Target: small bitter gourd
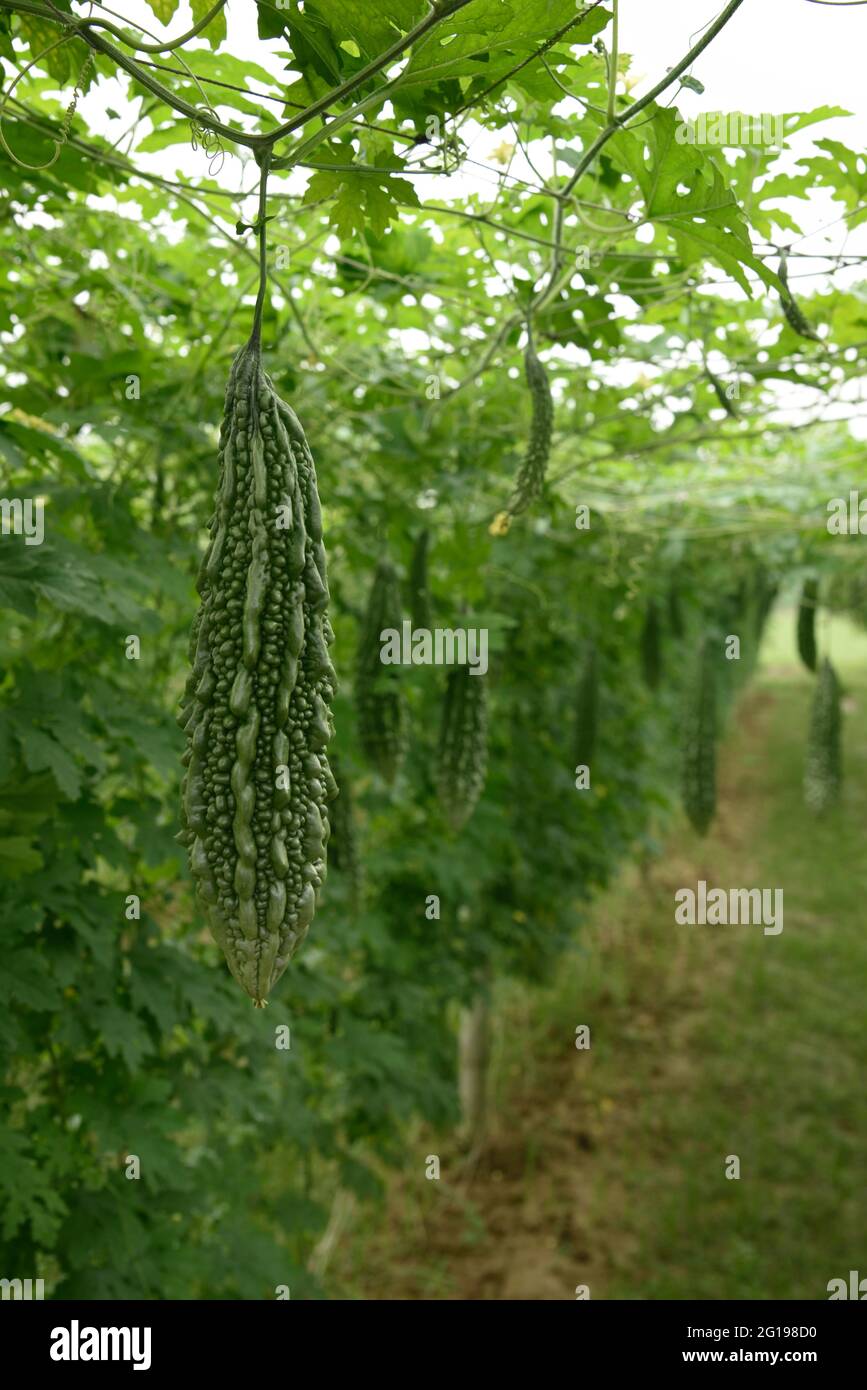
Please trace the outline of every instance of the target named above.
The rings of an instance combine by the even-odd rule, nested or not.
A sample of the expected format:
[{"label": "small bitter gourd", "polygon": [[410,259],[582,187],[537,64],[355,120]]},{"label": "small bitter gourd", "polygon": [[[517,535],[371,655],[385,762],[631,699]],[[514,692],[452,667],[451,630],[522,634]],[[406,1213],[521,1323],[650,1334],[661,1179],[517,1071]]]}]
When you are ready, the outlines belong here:
[{"label": "small bitter gourd", "polygon": [[475,808],[485,782],[487,766],[487,677],[474,674],[468,665],[459,665],[449,673],[444,698],[435,779],[441,804],[451,827],[457,831],[466,823]]},{"label": "small bitter gourd", "polygon": [[692,677],[686,695],[683,732],[682,792],[684,808],[693,827],[700,835],[705,835],[716,813],[716,684],[717,670],[711,642],[706,637],[701,643]]},{"label": "small bitter gourd", "polygon": [[596,744],[599,700],[598,658],[595,643],[588,642],[585,649],[584,658],[579,678],[576,709],[574,760],[574,766],[590,766]]},{"label": "small bitter gourd", "polygon": [[818,600],[818,582],[813,578],[807,578],[804,582],[797,616],[797,640],[798,652],[805,667],[810,671],[815,673],[817,665],[817,651],[815,625]]},{"label": "small bitter gourd", "polygon": [[210,928],[239,984],[260,1008],[306,935],[326,869],[327,803],[336,790],[325,752],[332,730],[330,707],[337,679],[327,649],[333,638],[327,614],[328,590],[320,508],[313,460],[301,425],[262,369],[259,342],[252,340],[234,359],[228,383],[220,442],[220,473],[210,540],[196,581],[201,600],[191,635],[191,668],[179,720],[187,732],[180,840],[188,846],[193,879]]},{"label": "small bitter gourd", "polygon": [[820,336],[809,322],[790,290],[788,280],[787,259],[786,252],[781,252],[778,274],[782,287],[781,294],[781,303],[785,317],[789,325],[797,335],[813,341],[820,341]]},{"label": "small bitter gourd", "polygon": [[826,658],[820,665],[812,707],[807,750],[804,785],[805,800],[809,809],[820,814],[828,810],[838,801],[842,784],[841,717],[839,682],[831,662]]},{"label": "small bitter gourd", "polygon": [[536,354],[531,337],[527,344],[524,357],[525,373],[532,400],[532,416],[529,442],[517,477],[513,494],[508,507],[507,515],[516,516],[527,510],[542,493],[551,449],[554,415],[553,399],[548,373]]},{"label": "small bitter gourd", "polygon": [[428,558],[430,535],[428,529],[420,531],[414,544],[410,566],[409,581],[410,614],[414,630],[431,630],[431,615],[428,585]]},{"label": "small bitter gourd", "polygon": [[328,843],[328,867],[345,876],[350,892],[350,902],[353,913],[358,912],[362,897],[364,876],[358,845],[353,794],[350,780],[335,753],[329,759],[338,790],[334,798],[329,804],[330,837]]},{"label": "small bitter gourd", "polygon": [[398,667],[382,663],[382,633],[389,629],[401,633],[403,622],[398,572],[389,559],[381,559],[377,566],[360,632],[356,666],[356,702],[360,742],[367,758],[387,782],[393,782],[405,755],[407,739],[405,701],[400,686]]},{"label": "small bitter gourd", "polygon": [[705,369],[706,373],[719,403],[727,414],[733,419],[739,420],[739,413],[728,396],[722,383],[706,364]]},{"label": "small bitter gourd", "polygon": [[641,636],[641,662],[644,681],[651,690],[657,690],[661,682],[662,664],[662,646],[661,625],[657,603],[651,599],[646,609]]}]

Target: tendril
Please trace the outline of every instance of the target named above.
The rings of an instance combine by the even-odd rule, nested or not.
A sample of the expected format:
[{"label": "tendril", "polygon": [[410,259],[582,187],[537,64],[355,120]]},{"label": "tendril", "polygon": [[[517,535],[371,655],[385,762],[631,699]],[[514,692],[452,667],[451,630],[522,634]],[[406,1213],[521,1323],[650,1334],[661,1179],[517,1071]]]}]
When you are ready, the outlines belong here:
[{"label": "tendril", "polygon": [[83,62],[76,81],[72,98],[67,108],[62,125],[59,138],[54,141],[54,152],[50,159],[42,164],[31,164],[19,158],[9,146],[2,129],[2,120],[8,101],[17,85],[30,69],[52,52],[78,36],[74,34],[66,34],[57,39],[30,60],[16,75],[0,99],[0,143],[7,154],[18,166],[29,171],[41,171],[50,168],[57,160],[67,140],[79,98],[88,79],[94,62],[92,53],[88,52]]},{"label": "tendril", "polygon": [[[216,177],[222,169],[226,155],[225,147],[219,134],[208,127],[203,126],[194,120],[190,120],[191,144],[193,151],[197,151],[200,145],[208,161],[208,169],[211,177]],[[203,105],[199,108],[204,116],[217,118],[216,113],[212,107]]]}]

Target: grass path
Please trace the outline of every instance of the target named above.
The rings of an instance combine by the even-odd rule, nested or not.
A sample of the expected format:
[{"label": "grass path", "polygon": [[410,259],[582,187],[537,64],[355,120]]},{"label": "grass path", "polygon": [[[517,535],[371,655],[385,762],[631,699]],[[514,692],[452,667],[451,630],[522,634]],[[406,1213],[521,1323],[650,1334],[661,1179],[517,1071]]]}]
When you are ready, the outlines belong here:
[{"label": "grass path", "polygon": [[[500,1003],[493,1066],[495,1116],[489,1143],[472,1171],[458,1175],[459,1156],[452,1140],[418,1136],[422,1152],[440,1153],[443,1176],[438,1183],[420,1179],[415,1143],[412,1171],[395,1181],[386,1212],[372,1213],[342,1250],[331,1277],[339,1293],[362,1298],[573,1299],[577,1284],[588,1284],[592,1298],[825,1299],[827,1282],[856,1268],[867,1276],[867,853],[867,639],[843,623],[833,624],[833,652],[846,690],[845,788],[842,808],[818,823],[803,807],[800,782],[812,679],[795,665],[789,650],[790,614],[775,623],[761,673],[735,714],[721,757],[719,816],[704,842],[681,827],[647,878],[631,870],[597,905],[577,951],[566,961],[555,987],[532,995],[506,991]],[[709,886],[784,889],[783,933],[765,937],[760,926],[676,926],[674,892],[703,878]],[[574,1049],[575,1027],[591,1027],[591,1050]],[[740,1180],[724,1176],[729,1154],[740,1158]]]}]

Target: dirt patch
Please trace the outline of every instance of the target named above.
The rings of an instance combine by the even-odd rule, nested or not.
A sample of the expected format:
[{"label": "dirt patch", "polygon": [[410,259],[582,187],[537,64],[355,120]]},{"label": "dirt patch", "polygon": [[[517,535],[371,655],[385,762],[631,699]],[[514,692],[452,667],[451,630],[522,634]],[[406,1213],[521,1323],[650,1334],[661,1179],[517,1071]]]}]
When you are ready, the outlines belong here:
[{"label": "dirt patch", "polygon": [[[424,1138],[421,1151],[439,1154],[443,1175],[437,1183],[403,1175],[392,1180],[385,1215],[355,1243],[350,1237],[331,1272],[333,1279],[363,1299],[574,1300],[578,1284],[588,1284],[593,1298],[604,1297],[613,1277],[640,1269],[640,1244],[631,1214],[634,1204],[654,1202],[682,1181],[665,1125],[669,1103],[702,1085],[702,1055],[694,1040],[705,1019],[705,998],[729,988],[737,958],[719,935],[672,931],[674,891],[701,878],[713,883],[718,860],[736,850],[747,883],[751,844],[766,794],[758,761],[735,750],[722,761],[717,822],[706,842],[676,837],[650,873],[629,869],[616,888],[599,901],[582,937],[582,949],[598,967],[591,977],[605,981],[607,961],[617,986],[600,985],[592,995],[581,989],[575,1008],[592,1026],[592,1049],[579,1053],[565,1022],[537,1023],[550,1017],[544,995],[534,997],[535,1020],[504,1020],[512,1036],[517,1025],[532,1033],[532,1060],[523,1068],[514,1060],[484,1150],[470,1163],[452,1138]],[[774,697],[758,689],[739,707],[737,744],[753,748],[774,715]],[[654,1191],[644,1187],[650,1159]]]}]

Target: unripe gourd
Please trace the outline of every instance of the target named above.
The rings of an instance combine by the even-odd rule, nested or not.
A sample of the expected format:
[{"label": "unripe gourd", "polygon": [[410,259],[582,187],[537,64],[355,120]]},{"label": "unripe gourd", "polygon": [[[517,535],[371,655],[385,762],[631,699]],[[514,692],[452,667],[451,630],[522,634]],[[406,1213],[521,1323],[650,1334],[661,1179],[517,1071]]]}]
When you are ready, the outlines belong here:
[{"label": "unripe gourd", "polygon": [[182,796],[182,842],[188,846],[192,873],[209,926],[239,984],[260,1008],[307,933],[325,874],[329,826],[327,806],[336,789],[325,751],[333,729],[330,708],[337,679],[327,650],[333,638],[327,614],[328,590],[320,508],[313,459],[299,421],[263,371],[258,343],[252,340],[234,359],[227,389],[220,442],[220,474],[210,539],[196,582],[202,602],[191,635],[191,666],[180,717],[188,738]]},{"label": "unripe gourd", "polygon": [[810,672],[815,672],[817,665],[817,650],[815,629],[818,598],[818,584],[815,579],[809,578],[804,581],[797,619],[797,643],[799,654],[804,665]]},{"label": "unripe gourd", "polygon": [[841,717],[839,682],[831,662],[826,658],[820,665],[813,701],[808,739],[804,786],[805,800],[808,808],[818,814],[826,812],[838,801],[842,784]]},{"label": "unripe gourd", "polygon": [[598,660],[596,645],[592,642],[588,642],[585,649],[584,658],[579,678],[576,706],[574,766],[590,766],[596,744],[599,700]]},{"label": "unripe gourd", "polygon": [[716,695],[717,667],[711,643],[706,637],[701,644],[686,695],[683,732],[682,792],[684,808],[694,829],[702,836],[706,833],[714,817],[716,806]]},{"label": "unripe gourd", "polygon": [[509,515],[516,516],[527,510],[542,493],[551,449],[554,414],[553,398],[547,371],[538,356],[530,339],[525,350],[525,373],[532,400],[532,416],[529,442],[518,475],[508,510]]},{"label": "unripe gourd", "polygon": [[360,741],[365,754],[371,764],[387,782],[392,783],[404,759],[406,747],[406,710],[397,666],[382,663],[382,633],[388,629],[401,633],[402,621],[400,585],[397,570],[388,559],[381,559],[377,567],[359,637],[356,668],[356,703]]},{"label": "unripe gourd", "polygon": [[487,767],[487,676],[474,674],[469,664],[455,667],[448,675],[443,707],[435,778],[440,801],[449,823],[454,830],[462,828],[474,810],[484,785]]},{"label": "unripe gourd", "polygon": [[410,614],[414,630],[431,630],[431,615],[428,582],[428,557],[430,538],[430,532],[425,528],[417,535],[413,548],[409,578],[409,586]]},{"label": "unripe gourd", "polygon": [[348,883],[351,908],[357,914],[361,902],[363,886],[363,868],[359,852],[351,782],[342,764],[338,764],[337,756],[333,754],[330,760],[339,791],[329,805],[330,835],[328,846],[328,869],[344,875]]}]

